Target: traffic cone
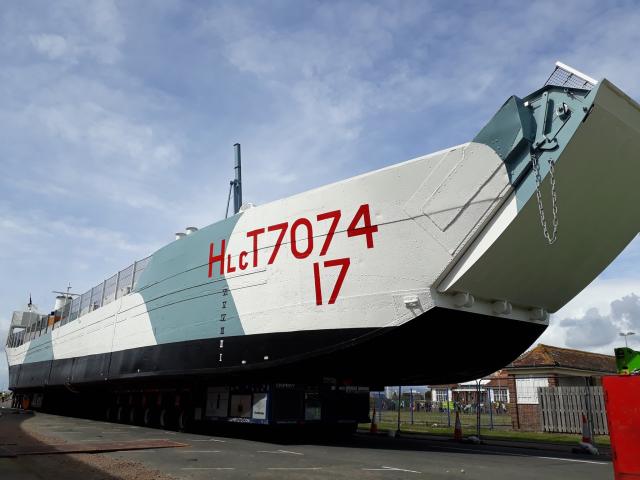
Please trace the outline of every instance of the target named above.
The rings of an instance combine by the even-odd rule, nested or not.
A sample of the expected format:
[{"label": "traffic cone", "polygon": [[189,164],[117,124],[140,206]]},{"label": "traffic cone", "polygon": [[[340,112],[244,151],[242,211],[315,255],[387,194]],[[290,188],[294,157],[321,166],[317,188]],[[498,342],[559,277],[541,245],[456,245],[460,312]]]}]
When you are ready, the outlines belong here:
[{"label": "traffic cone", "polygon": [[375,406],[373,410],[371,425],[370,428],[370,433],[372,434],[376,434],[378,431],[378,427],[376,421],[376,411]]},{"label": "traffic cone", "polygon": [[456,410],[456,415],[454,433],[454,440],[457,441],[462,441],[462,429],[458,410]]},{"label": "traffic cone", "polygon": [[582,415],[582,438],[581,442],[584,443],[589,444],[593,444],[591,430],[590,426],[585,415],[583,413]]},{"label": "traffic cone", "polygon": [[593,455],[598,455],[599,453],[598,449],[593,445],[593,441],[592,437],[591,428],[587,420],[586,416],[582,413],[582,438],[579,443],[579,447],[571,450],[575,453],[585,453]]}]

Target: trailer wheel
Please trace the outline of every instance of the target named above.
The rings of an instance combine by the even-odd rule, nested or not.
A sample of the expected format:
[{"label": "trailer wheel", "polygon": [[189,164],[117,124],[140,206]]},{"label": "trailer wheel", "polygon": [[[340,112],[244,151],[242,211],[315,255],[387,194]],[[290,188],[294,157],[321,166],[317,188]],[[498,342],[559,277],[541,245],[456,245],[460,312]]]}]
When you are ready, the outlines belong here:
[{"label": "trailer wheel", "polygon": [[190,409],[180,409],[177,420],[177,427],[180,432],[188,432],[192,430],[193,424],[193,418],[192,413]]},{"label": "trailer wheel", "polygon": [[136,407],[132,407],[129,412],[129,423],[133,425],[137,425],[141,423],[142,412],[140,408]]},{"label": "trailer wheel", "polygon": [[117,422],[120,423],[126,423],[128,419],[128,415],[127,408],[124,406],[119,406],[117,412]]},{"label": "trailer wheel", "polygon": [[174,426],[174,416],[172,410],[167,408],[163,408],[160,413],[159,419],[159,423],[162,428],[167,429],[172,429]]},{"label": "trailer wheel", "polygon": [[150,407],[148,407],[144,410],[143,419],[143,424],[147,427],[154,427],[158,425],[158,416],[156,410]]}]

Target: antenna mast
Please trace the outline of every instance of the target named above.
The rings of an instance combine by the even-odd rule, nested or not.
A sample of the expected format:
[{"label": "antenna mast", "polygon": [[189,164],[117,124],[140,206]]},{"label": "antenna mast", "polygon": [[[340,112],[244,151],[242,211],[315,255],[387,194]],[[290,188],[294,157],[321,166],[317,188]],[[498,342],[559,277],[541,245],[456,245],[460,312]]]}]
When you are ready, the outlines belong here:
[{"label": "antenna mast", "polygon": [[238,213],[242,204],[242,192],[241,169],[241,147],[240,143],[234,144],[235,157],[234,168],[235,172],[234,187],[234,214]]},{"label": "antenna mast", "polygon": [[231,195],[233,192],[234,208],[234,214],[238,213],[242,204],[242,193],[241,170],[241,147],[239,143],[234,144],[235,159],[234,163],[235,179],[230,181],[229,193],[227,203],[225,218],[228,218],[228,214]]}]

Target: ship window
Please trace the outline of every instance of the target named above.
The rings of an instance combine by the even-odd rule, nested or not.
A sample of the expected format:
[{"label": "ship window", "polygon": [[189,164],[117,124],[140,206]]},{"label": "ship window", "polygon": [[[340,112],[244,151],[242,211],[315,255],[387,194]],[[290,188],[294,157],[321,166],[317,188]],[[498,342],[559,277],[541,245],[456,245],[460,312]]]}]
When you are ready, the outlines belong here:
[{"label": "ship window", "polygon": [[115,296],[117,284],[118,275],[116,274],[111,277],[105,281],[103,306],[115,300]]},{"label": "ship window", "polygon": [[60,322],[59,321],[58,327],[62,325],[67,322],[70,314],[70,311],[72,302],[68,301],[62,310]]},{"label": "ship window", "polygon": [[146,258],[139,261],[135,263],[134,275],[133,280],[133,287],[134,289],[137,285],[141,275],[144,271],[149,263],[149,262],[151,258],[150,256]]},{"label": "ship window", "polygon": [[92,311],[102,306],[102,300],[104,289],[104,282],[95,287],[91,290],[90,309]]},{"label": "ship window", "polygon": [[85,314],[89,312],[89,309],[91,297],[91,291],[90,291],[83,293],[81,297],[80,307],[80,311],[79,316],[85,315]]},{"label": "ship window", "polygon": [[133,278],[134,265],[130,265],[130,266],[123,270],[119,272],[116,293],[116,298],[119,298],[124,295],[128,294],[131,289]]},{"label": "ship window", "polygon": [[80,297],[76,297],[72,300],[71,304],[70,313],[68,321],[72,321],[78,318],[80,309]]}]

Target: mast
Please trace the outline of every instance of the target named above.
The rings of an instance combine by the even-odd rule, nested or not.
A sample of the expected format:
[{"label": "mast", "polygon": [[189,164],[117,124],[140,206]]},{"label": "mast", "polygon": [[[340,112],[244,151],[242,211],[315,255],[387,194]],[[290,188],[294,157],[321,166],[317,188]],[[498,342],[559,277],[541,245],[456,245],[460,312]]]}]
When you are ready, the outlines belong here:
[{"label": "mast", "polygon": [[235,160],[234,162],[235,178],[233,182],[234,206],[234,214],[238,213],[242,204],[242,192],[241,169],[241,147],[240,143],[234,144]]}]

